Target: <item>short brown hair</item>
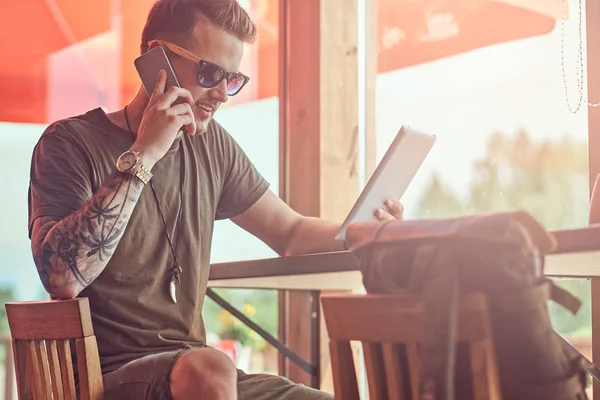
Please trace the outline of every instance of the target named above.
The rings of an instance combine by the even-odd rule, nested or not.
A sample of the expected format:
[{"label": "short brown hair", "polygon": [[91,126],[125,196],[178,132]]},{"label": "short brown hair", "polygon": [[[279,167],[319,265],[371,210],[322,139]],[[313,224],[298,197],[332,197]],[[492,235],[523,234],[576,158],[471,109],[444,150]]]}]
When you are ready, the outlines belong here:
[{"label": "short brown hair", "polygon": [[170,39],[176,37],[183,41],[192,34],[199,17],[219,28],[223,29],[243,41],[249,43],[254,42],[257,33],[255,25],[248,14],[236,0],[156,0],[148,16],[141,38],[141,54],[145,53],[148,49],[148,42],[155,39]]}]

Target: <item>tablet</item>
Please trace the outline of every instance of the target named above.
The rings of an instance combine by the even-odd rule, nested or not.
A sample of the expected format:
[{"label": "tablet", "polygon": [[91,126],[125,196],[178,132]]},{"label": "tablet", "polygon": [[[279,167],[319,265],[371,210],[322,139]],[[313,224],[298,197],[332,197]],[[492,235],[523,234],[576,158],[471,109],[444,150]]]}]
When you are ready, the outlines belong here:
[{"label": "tablet", "polygon": [[436,139],[435,135],[420,132],[408,126],[402,126],[398,133],[366,185],[341,227],[335,238],[339,240],[344,240],[347,227],[354,222],[376,221],[374,214],[375,210],[382,207],[388,198],[400,200],[410,183],[431,149]]}]

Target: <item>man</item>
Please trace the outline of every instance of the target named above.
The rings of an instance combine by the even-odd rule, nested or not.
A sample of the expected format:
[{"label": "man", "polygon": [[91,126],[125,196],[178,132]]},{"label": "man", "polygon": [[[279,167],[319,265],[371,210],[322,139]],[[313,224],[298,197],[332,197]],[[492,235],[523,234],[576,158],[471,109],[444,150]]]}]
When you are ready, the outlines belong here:
[{"label": "man", "polygon": [[[238,72],[245,42],[252,42],[256,34],[255,25],[235,0],[159,0],[152,8],[142,35],[141,52],[160,45],[167,53],[182,87],[165,90],[165,72],[160,73],[150,99],[142,88],[125,109],[107,115],[99,108],[82,115],[59,121],[48,127],[34,150],[31,173],[29,228],[35,262],[44,286],[53,298],[89,297],[100,355],[107,398],[205,399],[330,399],[330,395],[273,376],[244,374],[224,354],[205,346],[205,331],[200,313],[206,290],[213,223],[215,219],[231,218],[235,223],[264,241],[280,255],[339,250],[342,246],[333,239],[339,224],[298,215],[275,195],[229,134],[212,118],[219,106],[242,89],[248,78]],[[393,202],[377,212],[380,219],[401,218],[401,205]],[[186,102],[173,104],[179,97]]]}]

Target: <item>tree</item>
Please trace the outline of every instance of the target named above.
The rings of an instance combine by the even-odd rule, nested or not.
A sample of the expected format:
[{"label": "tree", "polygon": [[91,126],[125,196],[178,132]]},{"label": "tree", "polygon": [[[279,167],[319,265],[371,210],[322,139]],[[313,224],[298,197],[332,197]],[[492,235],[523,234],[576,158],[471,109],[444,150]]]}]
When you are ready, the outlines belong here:
[{"label": "tree", "polygon": [[548,229],[562,229],[585,225],[587,220],[588,201],[587,196],[587,145],[574,142],[572,138],[565,137],[558,141],[545,140],[540,143],[533,142],[523,130],[512,138],[495,132],[490,139],[486,156],[475,163],[475,177],[471,185],[469,202],[465,208],[469,213],[522,209],[530,213]]},{"label": "tree", "polygon": [[445,186],[439,176],[435,172],[432,177],[430,185],[425,195],[420,202],[417,215],[422,218],[433,218],[454,217],[459,216],[464,214],[464,206],[460,200],[455,196],[451,189]]}]

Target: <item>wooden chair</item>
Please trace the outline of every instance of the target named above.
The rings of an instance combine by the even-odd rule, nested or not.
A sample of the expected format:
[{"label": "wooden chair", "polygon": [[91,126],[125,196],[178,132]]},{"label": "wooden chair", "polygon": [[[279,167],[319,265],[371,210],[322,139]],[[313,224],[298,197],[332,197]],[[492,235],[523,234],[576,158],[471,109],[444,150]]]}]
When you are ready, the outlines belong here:
[{"label": "wooden chair", "polygon": [[76,400],[76,394],[71,349],[72,340],[76,354],[80,400],[98,400],[103,398],[104,392],[97,344],[93,330],[88,298],[78,298],[64,301],[24,302],[6,302],[6,308],[12,339],[19,397],[20,400],[63,399]]},{"label": "wooden chair", "polygon": [[[362,342],[370,400],[417,400],[419,383],[419,345],[423,336],[423,319],[424,301],[421,296],[412,294],[376,295],[362,295],[333,294],[322,296],[322,306],[329,335],[335,399],[356,400],[360,399],[350,341]],[[501,400],[497,368],[486,299],[483,294],[470,294],[460,298],[457,341],[468,343],[472,380],[473,399]]]}]

